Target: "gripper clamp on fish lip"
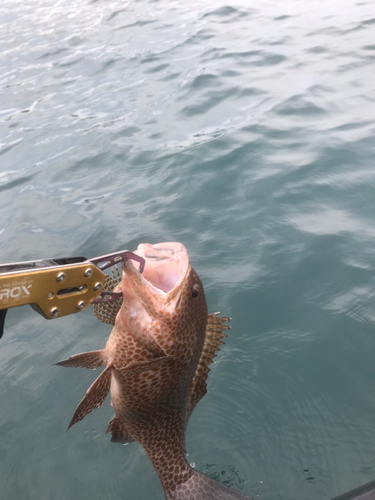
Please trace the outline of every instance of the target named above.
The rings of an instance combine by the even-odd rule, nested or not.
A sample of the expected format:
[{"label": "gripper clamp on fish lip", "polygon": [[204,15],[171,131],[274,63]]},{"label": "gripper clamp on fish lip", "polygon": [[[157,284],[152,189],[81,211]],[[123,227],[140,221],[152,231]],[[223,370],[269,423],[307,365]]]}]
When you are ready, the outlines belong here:
[{"label": "gripper clamp on fish lip", "polygon": [[[124,261],[129,260],[136,260],[139,264],[139,272],[142,273],[144,269],[145,265],[145,260],[141,257],[131,252],[125,251],[124,252],[111,254],[91,259],[91,262],[95,263],[102,271],[112,266]],[[122,291],[114,292],[103,290],[100,294],[98,298],[93,301],[93,303],[100,303],[118,300],[118,299],[122,297]]]},{"label": "gripper clamp on fish lip", "polygon": [[121,293],[102,290],[107,276],[103,271],[112,266],[130,259],[139,262],[139,272],[143,272],[145,264],[144,259],[131,252],[126,250],[90,259],[82,257],[55,258],[0,265],[0,338],[2,338],[6,313],[9,308],[29,304],[46,319],[52,319],[62,316],[79,312],[85,309],[94,302],[106,302],[116,300],[121,297]]}]

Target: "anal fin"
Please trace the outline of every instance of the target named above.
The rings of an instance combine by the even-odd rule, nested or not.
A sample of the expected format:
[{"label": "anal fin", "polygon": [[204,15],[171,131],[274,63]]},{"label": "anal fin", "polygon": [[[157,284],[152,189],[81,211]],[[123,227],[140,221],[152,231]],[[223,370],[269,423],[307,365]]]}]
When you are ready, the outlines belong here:
[{"label": "anal fin", "polygon": [[106,364],[103,358],[103,350],[95,350],[97,351],[92,351],[84,353],[77,354],[70,357],[57,363],[55,365],[66,367],[82,367],[90,369],[95,369]]},{"label": "anal fin", "polygon": [[75,411],[68,427],[68,431],[71,426],[80,421],[89,413],[102,405],[110,389],[112,370],[112,366],[108,366],[93,383],[88,390],[86,394],[77,407]]},{"label": "anal fin", "polygon": [[104,434],[112,433],[111,441],[115,443],[127,444],[134,441],[130,434],[126,429],[124,425],[116,415],[111,420]]}]

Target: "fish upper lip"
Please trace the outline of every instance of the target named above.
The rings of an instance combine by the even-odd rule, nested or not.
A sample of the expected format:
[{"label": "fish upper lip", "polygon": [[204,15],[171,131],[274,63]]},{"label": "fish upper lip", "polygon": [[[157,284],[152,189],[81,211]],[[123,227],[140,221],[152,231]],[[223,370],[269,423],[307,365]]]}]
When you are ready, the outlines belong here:
[{"label": "fish upper lip", "polygon": [[[121,263],[122,268],[124,271],[124,263],[129,260],[133,260],[139,263],[138,271],[141,273],[144,271],[145,264],[146,262],[144,258],[132,252],[125,250],[126,251],[112,253],[112,254],[103,255],[90,260],[90,262],[96,264],[98,268],[102,271],[110,267]],[[103,290],[100,294],[98,298],[93,301],[93,303],[99,303],[112,301],[117,300],[122,296],[122,291],[111,291]]]},{"label": "fish upper lip", "polygon": [[129,260],[133,260],[139,263],[139,267],[138,271],[141,275],[143,272],[145,267],[146,261],[144,258],[132,252],[125,252],[127,253],[123,255],[122,261],[121,259],[121,264],[123,271],[125,271],[125,267],[124,266],[126,261]]},{"label": "fish upper lip", "polygon": [[146,261],[144,258],[132,252],[127,252],[127,254],[123,256],[122,265],[125,261],[126,260],[133,260],[139,263],[139,267],[138,271],[141,275],[143,272],[145,267]]},{"label": "fish upper lip", "polygon": [[89,261],[96,265],[101,271],[103,271],[114,265],[119,264],[123,265],[127,260],[136,260],[139,264],[139,271],[141,274],[144,270],[145,264],[146,262],[144,258],[134,253],[127,250],[122,251],[100,256],[95,258],[89,259]]}]

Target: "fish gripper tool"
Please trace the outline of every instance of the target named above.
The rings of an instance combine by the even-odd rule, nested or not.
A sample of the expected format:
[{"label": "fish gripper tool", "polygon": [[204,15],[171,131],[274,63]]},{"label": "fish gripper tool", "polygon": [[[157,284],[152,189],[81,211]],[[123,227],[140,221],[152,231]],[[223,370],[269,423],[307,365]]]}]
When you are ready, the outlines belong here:
[{"label": "fish gripper tool", "polygon": [[54,258],[23,262],[12,263],[0,265],[0,339],[3,334],[5,318],[8,309],[28,304],[46,319],[51,319],[79,312],[85,309],[92,303],[115,301],[122,296],[121,292],[114,292],[103,289],[107,275],[103,271],[115,265],[130,259],[139,263],[138,271],[142,273],[145,265],[145,259],[129,251],[125,250],[89,259],[82,257],[72,257]]}]

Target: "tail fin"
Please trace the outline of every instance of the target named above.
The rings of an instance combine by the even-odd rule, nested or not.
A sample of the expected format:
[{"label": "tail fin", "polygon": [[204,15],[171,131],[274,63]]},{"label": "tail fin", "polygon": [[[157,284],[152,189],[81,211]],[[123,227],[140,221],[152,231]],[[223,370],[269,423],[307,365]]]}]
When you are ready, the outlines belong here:
[{"label": "tail fin", "polygon": [[172,491],[165,491],[166,500],[194,500],[198,498],[201,500],[250,500],[250,499],[234,490],[228,488],[222,484],[195,470],[194,471],[193,475],[185,482],[179,485]]}]

